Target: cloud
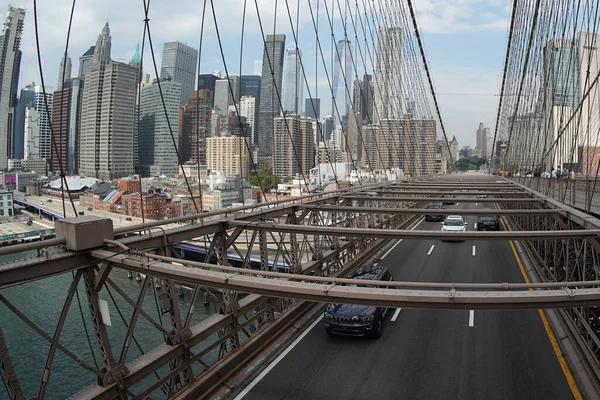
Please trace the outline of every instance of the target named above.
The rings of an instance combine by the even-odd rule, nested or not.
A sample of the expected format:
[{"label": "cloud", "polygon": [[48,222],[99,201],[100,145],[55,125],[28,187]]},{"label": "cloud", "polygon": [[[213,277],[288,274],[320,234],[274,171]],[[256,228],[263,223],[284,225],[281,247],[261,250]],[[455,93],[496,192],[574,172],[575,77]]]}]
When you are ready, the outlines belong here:
[{"label": "cloud", "polygon": [[507,30],[510,16],[510,7],[507,6],[508,1],[496,0],[418,0],[414,2],[420,28],[424,33],[441,34],[448,34],[466,32],[473,32],[490,31],[495,32]]},{"label": "cloud", "polygon": [[475,145],[475,132],[480,122],[484,122],[493,134],[499,97],[494,95],[498,94],[502,77],[500,68],[487,68],[458,65],[446,63],[443,68],[435,68],[432,74],[436,83],[436,90],[447,134],[450,140],[455,134],[460,146]]}]

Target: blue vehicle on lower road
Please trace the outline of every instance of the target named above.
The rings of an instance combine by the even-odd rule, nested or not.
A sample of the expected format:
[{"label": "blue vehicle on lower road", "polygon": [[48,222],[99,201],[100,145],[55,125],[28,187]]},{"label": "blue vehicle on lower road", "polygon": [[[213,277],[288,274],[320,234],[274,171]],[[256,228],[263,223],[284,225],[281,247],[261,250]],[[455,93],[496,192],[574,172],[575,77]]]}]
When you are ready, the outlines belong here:
[{"label": "blue vehicle on lower road", "polygon": [[[329,304],[324,314],[325,326],[326,332],[331,335],[368,336],[378,338],[382,336],[383,324],[383,320],[388,308],[383,307],[366,306],[347,304]],[[357,269],[348,276],[349,279],[381,281],[392,281],[393,277],[389,270],[384,267],[376,266],[378,267],[362,267]],[[378,287],[374,285],[360,284],[345,284],[345,286],[366,287]]]}]

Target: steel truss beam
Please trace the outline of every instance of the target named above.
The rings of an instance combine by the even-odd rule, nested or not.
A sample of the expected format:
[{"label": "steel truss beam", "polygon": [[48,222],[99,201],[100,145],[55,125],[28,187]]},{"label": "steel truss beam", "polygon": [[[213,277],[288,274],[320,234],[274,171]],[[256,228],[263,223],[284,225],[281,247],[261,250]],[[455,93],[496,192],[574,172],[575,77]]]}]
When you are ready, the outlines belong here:
[{"label": "steel truss beam", "polygon": [[[499,196],[530,196],[530,194],[524,191],[487,191],[477,190],[465,192],[447,189],[446,191],[440,190],[424,190],[420,189],[414,190],[408,188],[404,190],[382,190],[372,191],[373,193],[377,193],[380,198],[383,195],[445,195],[450,194],[458,196],[474,196],[478,195]],[[361,192],[356,195],[364,195],[370,192]]]},{"label": "steel truss beam", "polygon": [[566,216],[567,212],[559,209],[520,209],[516,210],[510,209],[505,210],[483,209],[436,209],[398,208],[359,207],[347,206],[321,205],[310,206],[308,205],[300,205],[299,209],[334,212],[346,212],[360,214],[414,214],[416,215],[420,214],[461,215],[534,215],[561,214]]},{"label": "steel truss beam", "polygon": [[[414,197],[406,196],[402,197],[372,196],[365,196],[349,195],[341,197],[344,199],[366,201],[383,201],[406,202],[448,202],[449,199],[441,197]],[[541,202],[543,200],[536,198],[513,198],[515,197],[507,198],[499,197],[489,198],[473,198],[467,197],[454,200],[467,203],[530,203],[532,204]]]},{"label": "steel truss beam", "polygon": [[297,225],[247,222],[239,221],[229,221],[227,224],[230,229],[239,226],[244,226],[248,229],[273,232],[301,233],[306,235],[319,234],[325,234],[333,236],[362,237],[392,239],[424,239],[469,240],[544,240],[558,238],[577,238],[594,237],[600,235],[600,229],[588,230],[519,231],[481,232],[476,231],[452,232],[411,230],[377,229],[372,228],[366,229],[343,228]]},{"label": "steel truss beam", "polygon": [[[194,285],[200,285],[276,297],[282,297],[326,303],[340,303],[401,308],[462,309],[526,309],[559,308],[594,305],[600,303],[600,288],[563,288],[533,291],[525,290],[520,291],[500,290],[467,290],[461,289],[437,290],[392,288],[394,289],[356,287],[295,281],[267,278],[178,266],[155,260],[145,260],[135,257],[113,253],[103,250],[93,251],[96,257],[109,258],[115,267],[140,271],[167,279],[174,279]],[[390,284],[386,282],[378,282],[382,285]],[[298,275],[299,280],[306,277]],[[411,283],[403,282],[408,287]]]}]

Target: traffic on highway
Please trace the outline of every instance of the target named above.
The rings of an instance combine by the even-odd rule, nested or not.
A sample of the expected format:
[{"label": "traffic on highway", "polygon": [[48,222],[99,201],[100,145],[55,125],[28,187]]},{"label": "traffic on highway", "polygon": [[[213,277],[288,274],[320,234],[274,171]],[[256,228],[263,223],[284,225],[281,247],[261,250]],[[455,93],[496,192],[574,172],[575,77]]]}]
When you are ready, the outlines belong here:
[{"label": "traffic on highway", "polygon": [[[349,305],[330,304],[310,326],[236,397],[248,400],[289,399],[561,399],[577,398],[571,373],[566,365],[547,322],[538,311],[458,311],[395,309]],[[523,282],[525,272],[511,243],[502,241],[485,241],[443,242],[439,240],[406,240],[399,240],[373,263],[356,270],[349,278],[433,282],[471,282],[476,283]],[[441,224],[433,218],[422,218],[411,229],[452,231],[456,230],[505,229],[499,217],[460,216],[448,215]],[[460,197],[445,197],[444,205],[435,205],[432,209],[490,209],[492,203],[460,203]]]}]

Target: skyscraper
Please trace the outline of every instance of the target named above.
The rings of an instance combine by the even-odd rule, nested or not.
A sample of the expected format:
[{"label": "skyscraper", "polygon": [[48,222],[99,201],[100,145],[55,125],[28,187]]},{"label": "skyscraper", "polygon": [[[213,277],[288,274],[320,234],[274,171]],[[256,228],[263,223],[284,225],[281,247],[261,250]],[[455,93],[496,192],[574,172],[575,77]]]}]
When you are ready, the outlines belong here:
[{"label": "skyscraper", "polygon": [[[227,115],[229,106],[234,105],[234,102],[238,104],[238,110],[239,107],[240,80],[238,76],[230,76],[229,80],[225,79],[220,79],[215,82],[214,101],[214,107],[220,109],[222,115]],[[233,89],[233,95],[231,94]]]},{"label": "skyscraper", "polygon": [[92,65],[111,61],[111,41],[110,30],[109,25],[107,20],[97,40],[94,52],[92,59]]},{"label": "skyscraper", "polygon": [[323,118],[322,125],[322,133],[323,137],[321,138],[317,138],[320,143],[322,141],[329,142],[332,138],[334,126],[334,118],[332,115],[328,115]]},{"label": "skyscraper", "polygon": [[25,118],[26,108],[34,105],[35,101],[35,82],[27,85],[21,90],[19,98],[14,111],[13,135],[12,138],[12,158],[20,159],[24,159],[24,154]]},{"label": "skyscraper", "polygon": [[265,43],[263,55],[259,118],[258,127],[258,144],[261,154],[265,156],[271,156],[272,154],[274,124],[273,119],[280,114],[280,106],[278,93],[281,94],[285,41],[285,35],[282,34],[278,35],[268,35]]},{"label": "skyscraper", "polygon": [[476,153],[478,157],[487,158],[487,140],[486,129],[489,133],[489,128],[485,128],[483,123],[480,123],[478,128],[476,132]]},{"label": "skyscraper", "polygon": [[[176,149],[173,144],[172,136],[178,138],[178,125],[174,122],[178,120],[181,84],[168,80],[162,80],[160,84],[167,112],[166,117],[159,91],[159,84],[156,80],[152,85],[144,87],[141,94],[139,139],[140,143],[140,153],[139,153],[141,172],[143,176],[157,176],[164,175],[172,177],[178,170],[178,161]],[[168,122],[170,122],[170,130]]]},{"label": "skyscraper", "polygon": [[91,66],[92,62],[92,60],[95,50],[95,46],[91,46],[83,55],[79,57],[79,68],[78,77],[84,78],[85,73]]},{"label": "skyscraper", "polygon": [[185,104],[189,98],[190,94],[194,89],[198,54],[197,50],[183,43],[176,41],[171,42],[166,42],[163,47],[163,54],[161,67],[160,78],[163,79],[170,77],[173,81],[181,84],[180,104]]},{"label": "skyscraper", "polygon": [[396,119],[402,117],[402,106],[401,101],[402,97],[401,82],[402,71],[401,67],[402,45],[402,30],[398,27],[382,28],[379,33],[376,54],[375,78],[374,89],[374,111],[373,120],[376,124],[380,119]]},{"label": "skyscraper", "polygon": [[362,102],[363,92],[363,82],[359,79],[354,79],[352,85],[352,106],[353,110],[357,112],[362,114],[363,100]]},{"label": "skyscraper", "polygon": [[260,104],[261,80],[261,75],[242,75],[240,79],[240,97],[245,96],[250,96],[255,98],[257,103]]},{"label": "skyscraper", "polygon": [[93,58],[92,65],[85,74],[85,84],[82,97],[80,142],[79,155],[79,172],[84,175],[105,180],[111,180],[133,174],[133,141],[134,119],[138,73],[138,68],[121,62],[114,62],[110,60],[110,31],[107,23],[98,39]]},{"label": "skyscraper", "polygon": [[75,78],[66,82],[63,88],[54,92],[52,106],[52,128],[54,135],[54,141],[51,141],[51,154],[49,167],[50,171],[60,172],[61,168],[61,162],[65,173],[70,174],[77,174],[77,162],[78,134],[80,126],[80,118],[81,97],[83,86],[83,78]]},{"label": "skyscraper", "polygon": [[282,97],[283,111],[287,113],[296,114],[301,114],[302,110],[302,103],[304,88],[304,80],[300,60],[301,54],[300,50],[296,51],[296,49],[289,49],[285,60],[283,82]]},{"label": "skyscraper", "polygon": [[[350,94],[352,90],[352,82],[354,75],[352,65],[351,42],[345,39],[338,41],[336,48],[337,54],[332,55],[334,63],[333,80],[333,94],[337,105],[337,109],[341,115],[346,115],[352,106]],[[332,106],[332,109],[335,114],[336,108]]]},{"label": "skyscraper", "polygon": [[[52,107],[52,88],[46,86],[46,102],[44,100],[44,94],[41,85],[34,86],[34,99],[33,104],[25,109],[25,124],[24,159],[40,158],[50,160],[51,152],[51,131],[50,126]],[[47,101],[48,109],[45,108]]]},{"label": "skyscraper", "polygon": [[320,99],[316,98],[306,98],[305,101],[304,113],[307,117],[315,119],[320,119]]},{"label": "skyscraper", "polygon": [[17,99],[18,82],[20,70],[21,56],[20,44],[25,14],[25,10],[21,8],[15,8],[9,5],[4,24],[4,28],[0,37],[0,169],[6,169],[8,165],[8,159],[11,155],[14,114],[14,109]]},{"label": "skyscraper", "polygon": [[191,161],[205,165],[206,163],[206,145],[205,141],[210,135],[213,98],[213,91],[208,89],[192,92],[187,103],[183,108],[180,128],[182,131],[182,153],[184,162]]},{"label": "skyscraper", "polygon": [[67,55],[66,60],[64,56],[61,60],[59,67],[57,83],[57,90],[60,90],[62,88],[63,76],[63,68],[64,70],[64,80],[65,82],[71,79],[71,75],[72,65],[71,58]]},{"label": "skyscraper", "polygon": [[362,102],[361,111],[363,118],[363,120],[369,122],[373,121],[373,108],[374,104],[373,102],[374,92],[372,76],[368,74],[364,74],[362,82]]}]

